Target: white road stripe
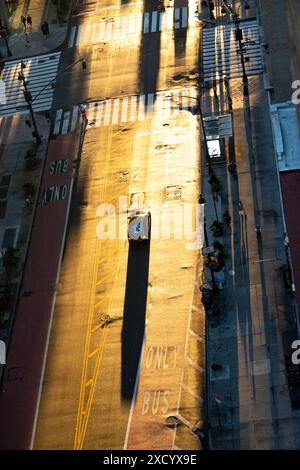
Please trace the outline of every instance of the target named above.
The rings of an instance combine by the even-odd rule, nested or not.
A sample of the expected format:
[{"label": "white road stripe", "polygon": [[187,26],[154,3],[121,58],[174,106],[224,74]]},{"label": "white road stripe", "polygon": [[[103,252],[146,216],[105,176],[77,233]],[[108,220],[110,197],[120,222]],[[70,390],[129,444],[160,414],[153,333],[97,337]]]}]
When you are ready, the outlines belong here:
[{"label": "white road stripe", "polygon": [[106,102],[105,111],[104,120],[103,124],[104,126],[108,125],[110,120],[111,104],[111,100],[107,100]]},{"label": "white road stripe", "polygon": [[104,41],[105,35],[105,29],[106,23],[103,21],[101,21],[100,24],[100,29],[98,39],[100,42]]},{"label": "white road stripe", "polygon": [[79,114],[79,107],[77,106],[73,106],[72,117],[71,123],[70,132],[73,132],[75,130]]},{"label": "white road stripe", "polygon": [[179,29],[180,27],[180,8],[175,8],[174,13],[174,29]]},{"label": "white road stripe", "polygon": [[81,41],[82,31],[83,26],[81,25],[79,25],[77,33],[76,43],[76,47],[77,45],[78,47]]},{"label": "white road stripe", "polygon": [[61,118],[62,116],[62,109],[58,109],[56,113],[55,124],[53,133],[56,135],[59,134]]},{"label": "white road stripe", "polygon": [[158,30],[161,31],[163,30],[165,25],[163,20],[166,18],[166,14],[165,16],[164,12],[160,12],[159,17],[159,23]]},{"label": "white road stripe", "polygon": [[65,112],[64,115],[62,129],[61,134],[66,134],[68,131],[69,120],[70,116],[70,112]]},{"label": "white road stripe", "polygon": [[96,104],[97,103],[89,103],[88,107],[87,108],[87,117],[89,122],[95,121],[94,120],[94,115]]},{"label": "white road stripe", "polygon": [[128,101],[128,97],[124,97],[122,101],[122,106],[121,119],[121,123],[126,123],[127,121],[127,117]]},{"label": "white road stripe", "polygon": [[173,28],[173,9],[167,9],[166,13],[167,19],[166,24],[167,22],[167,30],[172,30]]},{"label": "white road stripe", "polygon": [[107,22],[106,26],[105,41],[109,41],[111,38],[113,25],[112,22]]},{"label": "white road stripe", "polygon": [[136,16],[132,14],[131,16],[130,14],[129,21],[129,34],[133,34],[135,31]]},{"label": "white road stripe", "polygon": [[77,28],[76,26],[72,26],[68,42],[68,48],[69,48],[73,47],[74,43],[75,35]]},{"label": "white road stripe", "polygon": [[181,27],[183,28],[187,28],[188,23],[187,18],[187,7],[183,7],[182,10],[182,20]]},{"label": "white road stripe", "polygon": [[153,11],[152,14],[151,31],[153,33],[157,31],[157,11]]},{"label": "white road stripe", "polygon": [[103,110],[103,102],[102,102],[98,103],[98,105],[96,114],[95,123],[95,127],[99,127],[101,123],[101,119]]},{"label": "white road stripe", "polygon": [[151,93],[147,95],[147,118],[150,118],[152,116],[154,109],[154,93]]},{"label": "white road stripe", "polygon": [[140,95],[139,100],[139,107],[138,116],[138,120],[143,120],[145,115],[145,95]]},{"label": "white road stripe", "polygon": [[124,15],[122,18],[121,25],[121,36],[123,39],[126,35],[127,31],[127,19]]},{"label": "white road stripe", "polygon": [[147,12],[145,12],[144,15],[144,27],[143,32],[144,34],[149,32],[149,18],[150,14]]},{"label": "white road stripe", "polygon": [[91,23],[87,23],[84,28],[84,31],[81,43],[83,44],[81,45],[87,45],[85,44],[89,43],[90,33],[91,33],[92,25]]},{"label": "white road stripe", "polygon": [[118,123],[119,113],[119,100],[118,98],[113,101],[113,109],[112,120],[112,124],[116,124]]},{"label": "white road stripe", "polygon": [[132,96],[130,102],[130,117],[129,119],[130,121],[134,121],[136,116],[136,110],[137,100],[137,96]]}]

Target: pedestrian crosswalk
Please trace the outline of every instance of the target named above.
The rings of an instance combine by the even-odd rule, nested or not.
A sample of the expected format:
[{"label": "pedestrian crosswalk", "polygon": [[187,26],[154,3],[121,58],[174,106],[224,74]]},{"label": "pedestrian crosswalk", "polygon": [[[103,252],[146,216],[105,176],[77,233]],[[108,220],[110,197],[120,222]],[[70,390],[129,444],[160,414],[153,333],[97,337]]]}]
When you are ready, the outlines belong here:
[{"label": "pedestrian crosswalk", "polygon": [[[23,63],[27,65],[22,70],[26,80],[28,89],[31,93],[32,97],[32,106],[34,111],[43,111],[48,110],[52,107],[53,93],[53,87],[46,85],[56,77],[60,58],[60,52],[56,52],[23,59]],[[21,59],[6,62],[4,68],[3,73],[1,78],[5,85],[5,103],[0,103],[0,116],[9,116],[18,113],[24,113],[28,112],[28,106],[24,98],[22,82],[18,80],[18,75],[21,70]]]},{"label": "pedestrian crosswalk", "polygon": [[133,14],[122,16],[117,16],[112,18],[102,19],[97,22],[91,23],[84,23],[78,26],[74,26],[71,28],[68,40],[68,48],[77,47],[100,42],[108,42],[112,41],[123,40],[132,35],[137,34],[149,34],[159,32],[186,28],[195,24],[195,17],[193,9],[189,9],[185,6],[180,8],[167,8],[166,11],[156,11]]},{"label": "pedestrian crosswalk", "polygon": [[[236,41],[235,32],[236,28],[234,24],[229,24],[203,30],[203,59],[204,81],[208,81],[221,79],[225,75],[229,77],[235,77],[242,76],[242,72],[241,58],[238,41]],[[259,37],[258,25],[256,20],[240,21],[240,27],[243,32],[243,45],[246,71],[248,75],[254,75],[262,72],[262,61]]]},{"label": "pedestrian crosswalk", "polygon": [[[191,111],[196,108],[198,104],[196,87],[184,88],[161,91],[154,93],[119,97],[96,102],[89,103],[86,107],[86,112],[88,120],[88,129],[91,128],[113,125],[124,125],[127,123],[148,119],[157,114],[165,119],[178,115],[181,110]],[[65,134],[74,131],[80,118],[80,109],[81,105],[75,105],[72,110],[66,110],[61,109],[57,110],[54,125],[54,134]]]}]

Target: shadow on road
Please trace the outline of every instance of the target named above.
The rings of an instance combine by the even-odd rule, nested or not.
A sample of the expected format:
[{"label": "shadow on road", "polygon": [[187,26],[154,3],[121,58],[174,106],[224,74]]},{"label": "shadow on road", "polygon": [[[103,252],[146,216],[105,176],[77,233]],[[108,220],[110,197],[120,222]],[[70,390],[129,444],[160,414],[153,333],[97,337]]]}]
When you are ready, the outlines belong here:
[{"label": "shadow on road", "polygon": [[122,375],[121,379],[122,385],[122,396],[128,400],[132,399],[134,391],[135,381],[137,374],[144,336],[147,295],[149,267],[150,242],[133,244],[129,246],[126,286],[122,334]]}]

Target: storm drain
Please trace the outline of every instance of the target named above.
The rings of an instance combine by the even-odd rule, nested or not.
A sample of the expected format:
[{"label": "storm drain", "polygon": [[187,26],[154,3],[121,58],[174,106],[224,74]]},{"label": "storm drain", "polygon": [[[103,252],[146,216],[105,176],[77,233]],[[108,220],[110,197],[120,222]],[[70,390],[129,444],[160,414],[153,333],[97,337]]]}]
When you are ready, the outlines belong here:
[{"label": "storm drain", "polygon": [[169,200],[167,201],[174,200],[180,200],[182,196],[182,187],[178,185],[169,185],[165,187],[165,200]]}]

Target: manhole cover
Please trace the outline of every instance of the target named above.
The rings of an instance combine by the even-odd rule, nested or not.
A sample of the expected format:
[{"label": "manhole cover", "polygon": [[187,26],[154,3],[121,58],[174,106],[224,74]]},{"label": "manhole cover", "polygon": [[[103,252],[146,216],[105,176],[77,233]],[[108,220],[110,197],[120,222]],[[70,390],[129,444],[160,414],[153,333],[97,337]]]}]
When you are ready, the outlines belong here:
[{"label": "manhole cover", "polygon": [[175,416],[170,416],[166,418],[166,423],[168,427],[174,428],[178,426],[179,422],[178,418]]},{"label": "manhole cover", "polygon": [[100,320],[104,322],[108,322],[112,319],[111,318],[108,314],[101,314],[100,316]]}]

